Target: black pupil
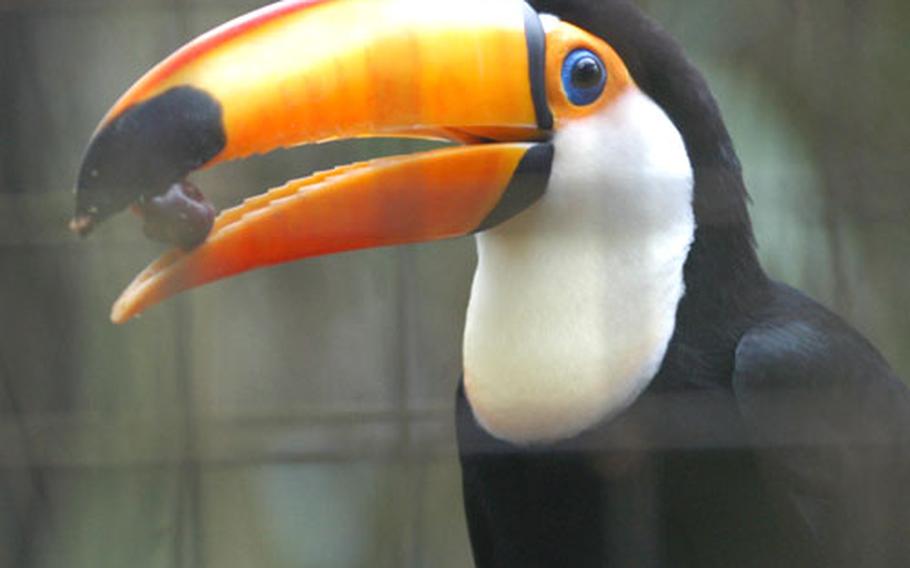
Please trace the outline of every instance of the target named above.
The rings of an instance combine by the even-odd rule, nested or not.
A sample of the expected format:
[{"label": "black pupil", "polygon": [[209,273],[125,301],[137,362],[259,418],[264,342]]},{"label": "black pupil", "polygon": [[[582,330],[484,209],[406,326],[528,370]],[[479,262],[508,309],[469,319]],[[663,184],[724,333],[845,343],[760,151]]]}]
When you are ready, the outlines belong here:
[{"label": "black pupil", "polygon": [[593,57],[587,56],[578,60],[573,67],[571,75],[571,79],[573,84],[576,88],[587,89],[598,86],[602,77],[602,70],[600,65]]}]

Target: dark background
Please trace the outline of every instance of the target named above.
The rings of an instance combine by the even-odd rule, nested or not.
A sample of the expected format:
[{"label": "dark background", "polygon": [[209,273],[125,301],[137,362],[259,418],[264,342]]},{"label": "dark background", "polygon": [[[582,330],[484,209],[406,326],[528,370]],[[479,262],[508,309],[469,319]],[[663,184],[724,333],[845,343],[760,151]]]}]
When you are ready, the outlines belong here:
[{"label": "dark background", "polygon": [[[121,288],[158,252],[126,214],[81,243],[65,231],[72,207],[72,186],[84,146],[104,111],[142,72],[194,35],[261,4],[252,0],[0,0],[0,566],[106,567],[135,566],[466,566],[469,560],[452,431],[452,400],[460,365],[460,333],[474,259],[472,239],[340,255],[257,272],[187,294],[120,328],[108,323],[109,308]],[[850,320],[880,348],[903,376],[910,377],[910,126],[910,3],[905,0],[652,0],[641,3],[684,43],[715,89],[744,164],[762,259],[773,275],[806,291]],[[199,184],[221,207],[294,177],[361,157],[412,150],[416,143],[364,141],[286,151],[196,176]]]}]

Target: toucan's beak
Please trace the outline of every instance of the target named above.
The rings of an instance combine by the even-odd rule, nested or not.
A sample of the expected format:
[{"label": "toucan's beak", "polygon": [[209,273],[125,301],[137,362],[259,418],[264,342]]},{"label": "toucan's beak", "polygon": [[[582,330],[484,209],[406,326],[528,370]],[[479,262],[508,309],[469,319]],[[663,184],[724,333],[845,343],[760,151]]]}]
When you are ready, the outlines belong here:
[{"label": "toucan's beak", "polygon": [[447,4],[418,0],[290,0],[266,7],[207,33],[169,57],[136,83],[112,108],[93,137],[79,174],[75,226],[83,230],[134,203],[154,198],[195,170],[229,160],[293,145],[360,136],[400,136],[450,139],[463,145],[413,155],[379,159],[296,180],[221,214],[205,242],[193,251],[170,251],[138,276],[113,307],[112,319],[119,323],[179,291],[254,268],[332,252],[458,236],[491,227],[524,209],[539,197],[547,182],[553,150],[547,140],[553,121],[546,104],[544,34],[538,16],[522,2],[467,0]]}]

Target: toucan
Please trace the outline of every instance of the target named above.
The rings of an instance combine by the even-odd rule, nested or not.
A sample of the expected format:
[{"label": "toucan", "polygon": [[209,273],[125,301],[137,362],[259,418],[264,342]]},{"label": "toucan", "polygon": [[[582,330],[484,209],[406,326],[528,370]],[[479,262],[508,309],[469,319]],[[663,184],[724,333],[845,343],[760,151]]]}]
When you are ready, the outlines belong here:
[{"label": "toucan", "polygon": [[[259,267],[348,250],[474,235],[478,257],[467,311],[455,412],[466,516],[477,567],[705,566],[910,566],[910,394],[875,348],[843,320],[806,296],[766,275],[757,258],[740,162],[707,83],[670,36],[628,0],[288,0],[259,9],[197,38],[148,72],[111,108],[90,140],[78,178],[73,228],[82,232],[131,205],[141,213],[158,202],[159,224],[199,223],[201,238],[174,248],[136,277],[113,307],[112,320],[122,322],[178,292]],[[193,212],[200,195],[181,190],[194,170],[284,147],[365,136],[425,138],[452,142],[434,150],[358,162],[290,182],[222,212],[212,224]]]}]

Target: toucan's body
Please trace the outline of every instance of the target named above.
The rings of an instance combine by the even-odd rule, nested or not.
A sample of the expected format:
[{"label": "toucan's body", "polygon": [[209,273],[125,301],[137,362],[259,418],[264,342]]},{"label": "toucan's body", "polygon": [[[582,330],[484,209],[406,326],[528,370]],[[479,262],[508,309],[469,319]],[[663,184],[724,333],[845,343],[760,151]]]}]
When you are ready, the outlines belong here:
[{"label": "toucan's body", "polygon": [[566,441],[533,448],[518,447],[492,437],[476,421],[463,392],[459,388],[457,422],[467,516],[477,566],[903,566],[910,554],[907,536],[908,500],[905,490],[910,459],[907,452],[908,400],[905,388],[871,346],[840,319],[793,289],[762,280],[751,303],[727,312],[729,327],[686,320],[686,305],[661,370],[646,391],[622,414]]},{"label": "toucan's body", "polygon": [[198,249],[170,252],[137,277],[114,307],[113,320],[123,321],[174,293],[256,267],[338,251],[476,234],[479,258],[466,317],[462,379],[458,389],[457,426],[470,534],[477,566],[903,566],[910,563],[910,500],[904,490],[910,480],[910,394],[872,346],[842,321],[798,292],[769,280],[757,262],[739,162],[710,91],[670,38],[626,1],[571,0],[426,2],[411,0],[293,0],[255,12],[197,39],[150,72],[115,105],[92,139],[77,185],[76,229],[82,232],[132,203],[163,225],[192,223],[198,208],[179,191],[192,170],[286,145],[365,135],[444,138],[461,145],[418,154],[374,160],[299,179],[221,214]]}]

